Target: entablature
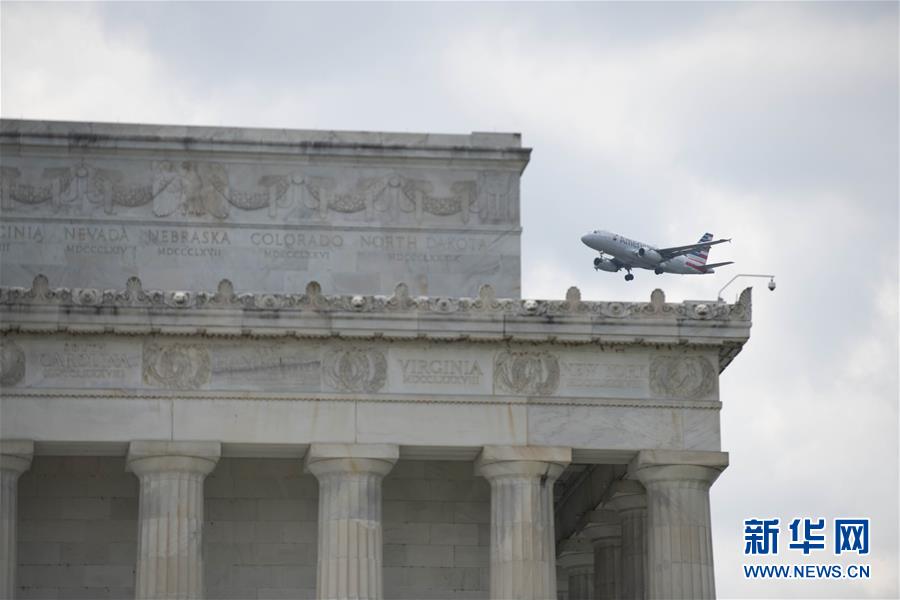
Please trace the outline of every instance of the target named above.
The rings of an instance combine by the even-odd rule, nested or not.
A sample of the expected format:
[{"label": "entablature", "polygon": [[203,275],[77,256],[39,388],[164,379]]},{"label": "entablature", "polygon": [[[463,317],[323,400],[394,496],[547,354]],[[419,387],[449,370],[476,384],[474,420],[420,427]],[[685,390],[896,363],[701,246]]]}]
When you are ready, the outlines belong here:
[{"label": "entablature", "polygon": [[280,294],[236,293],[230,280],[222,280],[216,292],[144,290],[139,278],[130,278],[125,289],[107,290],[92,288],[51,288],[45,276],[36,277],[31,288],[0,287],[0,332],[135,335],[189,335],[205,337],[297,338],[487,342],[514,342],[573,345],[626,346],[684,346],[718,348],[720,373],[748,340],[751,323],[751,288],[746,289],[735,304],[694,301],[667,304],[662,290],[654,290],[649,302],[584,302],[577,287],[570,288],[564,300],[498,299],[489,285],[482,286],[478,298],[412,297],[405,284],[398,284],[393,295],[323,295],[317,282],[309,282],[304,294]]},{"label": "entablature", "polygon": [[653,448],[718,450],[719,373],[748,338],[751,312],[749,289],[734,304],[696,302],[668,303],[658,289],[647,303],[588,302],[572,287],[564,300],[501,300],[485,285],[477,298],[412,297],[401,283],[392,296],[326,296],[313,281],[303,294],[240,294],[225,280],[215,293],[145,290],[135,277],[125,289],[54,288],[40,275],[30,288],[0,288],[0,377],[3,435],[46,441],[120,441],[130,439],[210,439],[233,444],[337,442],[396,443],[417,447],[463,447],[490,443],[568,446],[585,455]]}]

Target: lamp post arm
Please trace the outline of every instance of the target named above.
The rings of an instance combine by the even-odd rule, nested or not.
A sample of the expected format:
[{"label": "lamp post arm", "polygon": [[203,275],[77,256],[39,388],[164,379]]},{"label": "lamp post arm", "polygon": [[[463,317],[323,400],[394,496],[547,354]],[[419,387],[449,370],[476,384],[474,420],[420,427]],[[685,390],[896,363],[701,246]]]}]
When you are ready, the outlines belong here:
[{"label": "lamp post arm", "polygon": [[733,277],[719,290],[718,295],[718,301],[721,302],[723,301],[722,296],[723,291],[732,283],[739,278],[743,277],[762,278],[766,278],[770,279],[770,288],[774,290],[774,275],[766,274],[738,274]]}]

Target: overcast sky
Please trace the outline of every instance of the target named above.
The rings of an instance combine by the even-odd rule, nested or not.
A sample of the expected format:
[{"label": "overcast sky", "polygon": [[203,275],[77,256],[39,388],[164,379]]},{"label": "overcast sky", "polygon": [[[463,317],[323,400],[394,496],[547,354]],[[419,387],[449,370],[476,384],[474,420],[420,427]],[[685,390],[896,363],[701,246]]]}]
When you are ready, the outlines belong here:
[{"label": "overcast sky", "polygon": [[[779,286],[774,294],[756,282],[752,339],[721,378],[723,444],[732,464],[712,488],[717,589],[721,597],[898,597],[898,7],[897,3],[545,4],[22,4],[2,3],[0,110],[2,117],[270,127],[448,132],[515,131],[534,152],[522,180],[524,296],[560,298],[574,284],[590,299],[648,299],[653,287],[663,287],[669,299],[712,298],[733,273],[775,273]],[[743,518],[871,517],[871,581],[748,582],[742,578]],[[611,229],[657,245],[691,244],[707,230],[735,241],[713,249],[710,261],[737,260],[712,277],[657,276],[642,270],[630,284],[618,274],[595,273],[579,236],[591,228]],[[782,551],[779,562],[800,562],[793,553]],[[830,564],[830,552],[809,561]],[[725,293],[731,301],[742,286],[735,285]]]}]

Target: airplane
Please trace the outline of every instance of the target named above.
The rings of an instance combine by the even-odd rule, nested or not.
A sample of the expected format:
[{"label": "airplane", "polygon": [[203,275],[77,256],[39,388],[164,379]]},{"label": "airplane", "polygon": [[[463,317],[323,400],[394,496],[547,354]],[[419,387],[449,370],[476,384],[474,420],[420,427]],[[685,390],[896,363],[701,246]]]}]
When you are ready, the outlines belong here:
[{"label": "airplane", "polygon": [[595,230],[581,237],[582,242],[590,248],[599,252],[599,256],[594,259],[594,269],[615,273],[624,268],[627,272],[624,280],[629,281],[634,279],[631,269],[638,268],[652,270],[658,275],[663,273],[686,274],[707,274],[714,273],[714,268],[732,264],[733,261],[706,264],[710,246],[732,241],[730,238],[714,240],[712,233],[705,233],[696,244],[664,248],[658,248],[609,231]]}]

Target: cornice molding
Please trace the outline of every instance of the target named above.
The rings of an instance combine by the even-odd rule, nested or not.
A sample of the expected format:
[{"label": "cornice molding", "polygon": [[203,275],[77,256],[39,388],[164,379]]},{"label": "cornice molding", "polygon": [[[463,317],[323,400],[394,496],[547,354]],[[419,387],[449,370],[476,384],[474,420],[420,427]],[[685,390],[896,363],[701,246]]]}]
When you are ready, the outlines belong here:
[{"label": "cornice molding", "polygon": [[393,157],[432,160],[460,159],[488,163],[519,171],[523,170],[529,161],[531,149],[522,147],[520,134],[477,132],[464,134],[409,133],[187,126],[0,119],[0,143],[13,151],[20,147],[39,147],[121,152],[126,151],[156,151],[227,154],[278,155],[297,157],[344,157],[384,159]]},{"label": "cornice molding", "polygon": [[130,277],[124,289],[50,287],[47,277],[38,274],[30,287],[0,287],[0,306],[33,307],[55,306],[70,308],[112,309],[129,308],[157,309],[184,312],[195,310],[226,310],[292,312],[310,312],[322,314],[351,314],[437,316],[508,316],[529,318],[568,317],[622,321],[642,320],[723,321],[750,322],[752,314],[751,288],[746,288],[736,303],[685,301],[681,303],[666,303],[664,291],[655,289],[649,302],[583,301],[578,287],[569,287],[565,300],[497,299],[491,285],[481,285],[479,298],[412,297],[405,283],[397,284],[393,295],[324,295],[317,281],[310,281],[304,294],[262,293],[236,293],[230,280],[222,279],[216,292],[167,290],[145,290],[139,278]]},{"label": "cornice molding", "polygon": [[655,289],[649,302],[583,301],[579,289],[570,287],[564,300],[499,299],[489,285],[482,286],[478,298],[412,297],[406,284],[398,284],[393,295],[324,295],[318,282],[311,281],[303,294],[261,293],[236,293],[230,280],[222,280],[216,291],[145,290],[139,278],[131,277],[124,289],[50,287],[47,277],[38,274],[31,287],[0,287],[0,333],[143,336],[152,335],[255,339],[279,338],[449,342],[590,345],[605,348],[628,347],[703,347],[718,350],[719,373],[733,360],[749,337],[752,313],[750,288],[745,289],[736,303],[693,301],[666,304],[663,290]]}]

